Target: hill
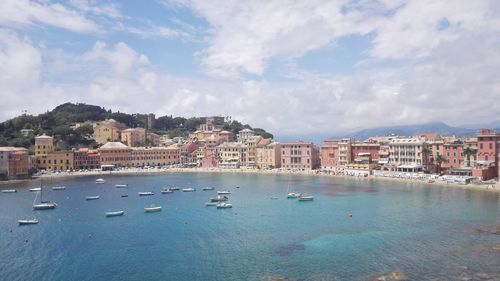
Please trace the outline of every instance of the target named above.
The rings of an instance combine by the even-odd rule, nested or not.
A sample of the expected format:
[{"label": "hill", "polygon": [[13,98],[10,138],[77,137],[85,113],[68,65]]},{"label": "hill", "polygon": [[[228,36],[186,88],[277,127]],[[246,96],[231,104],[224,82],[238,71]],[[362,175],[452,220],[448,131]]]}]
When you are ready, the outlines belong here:
[{"label": "hill", "polygon": [[431,123],[417,124],[401,126],[396,126],[380,127],[368,129],[361,130],[344,136],[345,137],[351,137],[359,140],[363,140],[367,139],[371,137],[382,136],[396,135],[403,136],[412,136],[418,134],[431,133],[435,133],[439,135],[446,136],[450,135],[461,136],[473,136],[477,134],[478,129],[470,129],[459,127],[453,127],[441,122],[433,122]]},{"label": "hill", "polygon": [[[70,127],[76,123],[82,123],[86,121],[101,121],[111,118],[123,123],[128,127],[146,127],[144,119],[139,117],[140,114],[131,114],[107,110],[103,107],[81,103],[64,103],[51,110],[36,116],[24,114],[0,123],[0,146],[11,146],[32,148],[34,144],[34,136],[42,134],[54,135],[56,144],[61,148],[89,146],[94,147],[97,145],[91,137],[93,133],[93,129],[91,125],[84,126],[74,129]],[[161,134],[168,134],[172,137],[179,136],[184,136],[191,132],[195,131],[198,127],[203,122],[201,118],[191,117],[193,118],[175,117],[171,115],[167,115],[157,118],[154,127],[151,131]],[[234,120],[230,123],[224,123],[224,129],[231,131],[236,134],[240,130],[244,128],[253,129],[257,135],[269,138],[273,138],[273,135],[260,128],[253,128],[249,125]],[[21,129],[25,129],[32,130],[22,133]]]}]

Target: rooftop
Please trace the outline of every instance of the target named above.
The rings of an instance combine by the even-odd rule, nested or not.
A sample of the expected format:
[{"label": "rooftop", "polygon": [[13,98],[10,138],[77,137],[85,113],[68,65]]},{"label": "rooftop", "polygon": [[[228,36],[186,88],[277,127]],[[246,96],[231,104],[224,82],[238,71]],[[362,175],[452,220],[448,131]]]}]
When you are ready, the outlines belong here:
[{"label": "rooftop", "polygon": [[114,149],[129,149],[129,147],[124,144],[120,142],[107,142],[106,144],[102,145],[99,149],[99,150]]}]

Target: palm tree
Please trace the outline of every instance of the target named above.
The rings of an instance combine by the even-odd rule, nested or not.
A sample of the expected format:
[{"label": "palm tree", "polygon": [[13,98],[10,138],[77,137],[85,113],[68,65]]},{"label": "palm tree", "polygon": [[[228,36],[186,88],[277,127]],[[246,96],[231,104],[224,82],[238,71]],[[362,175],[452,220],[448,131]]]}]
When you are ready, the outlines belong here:
[{"label": "palm tree", "polygon": [[428,169],[429,159],[428,157],[431,152],[427,147],[423,147],[422,150],[423,159],[422,164],[424,164],[426,169],[427,171]]},{"label": "palm tree", "polygon": [[443,158],[442,157],[438,152],[435,160],[435,163],[437,167],[437,171],[439,175],[441,172],[441,165],[443,161]]},{"label": "palm tree", "polygon": [[472,149],[470,147],[466,147],[463,151],[463,152],[465,155],[467,159],[467,167],[470,167],[470,157],[472,154]]}]

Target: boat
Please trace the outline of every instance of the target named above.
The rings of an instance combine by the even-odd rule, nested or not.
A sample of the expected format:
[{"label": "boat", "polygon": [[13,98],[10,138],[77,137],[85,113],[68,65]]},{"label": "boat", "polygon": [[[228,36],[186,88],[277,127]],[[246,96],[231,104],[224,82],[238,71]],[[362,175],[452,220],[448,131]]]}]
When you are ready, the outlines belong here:
[{"label": "boat", "polygon": [[85,199],[89,201],[90,200],[96,200],[100,198],[100,196],[86,196],[86,198]]},{"label": "boat", "polygon": [[193,192],[197,190],[194,188],[185,188],[181,190],[184,192]]},{"label": "boat", "polygon": [[40,222],[36,219],[21,219],[19,220],[18,221],[19,225],[24,225],[37,224]]},{"label": "boat", "polygon": [[205,191],[214,190],[214,187],[205,187],[201,190]]},{"label": "boat", "polygon": [[110,212],[106,212],[105,215],[107,217],[121,216],[124,215],[124,211],[112,211]]},{"label": "boat", "polygon": [[128,187],[128,184],[115,184],[115,187],[118,188],[124,188]]},{"label": "boat", "polygon": [[173,189],[172,191],[169,187],[168,189],[165,189],[161,191],[162,194],[173,193]]},{"label": "boat", "polygon": [[217,191],[217,194],[222,195],[227,194],[231,194],[231,192],[226,190],[222,191]]},{"label": "boat", "polygon": [[64,186],[55,186],[50,189],[54,190],[64,190],[67,188]]},{"label": "boat", "polygon": [[122,194],[121,197],[128,197],[128,194]]},{"label": "boat", "polygon": [[272,200],[276,200],[280,198],[277,197],[271,197]]},{"label": "boat", "polygon": [[288,193],[287,198],[289,199],[293,199],[298,198],[302,195],[300,193],[294,192],[290,192],[292,193]]},{"label": "boat", "polygon": [[147,196],[154,195],[154,193],[152,192],[138,192],[138,195],[141,196]]},{"label": "boat", "polygon": [[7,189],[5,190],[1,190],[2,193],[15,193],[18,191],[14,189]]},{"label": "boat", "polygon": [[178,191],[181,189],[178,187],[171,187],[170,189],[174,191]]},{"label": "boat", "polygon": [[41,188],[30,188],[29,191],[32,192],[36,192],[41,191]]},{"label": "boat", "polygon": [[98,179],[96,179],[95,182],[97,184],[104,184],[106,181],[104,179],[100,178]]},{"label": "boat", "polygon": [[162,207],[160,206],[154,206],[154,205],[150,207],[146,207],[145,206],[144,211],[148,213],[149,212],[158,212],[162,210]]},{"label": "boat", "polygon": [[205,206],[217,206],[218,203],[212,202],[207,202],[206,201]]},{"label": "boat", "polygon": [[228,199],[228,197],[224,196],[220,196],[220,195],[216,197],[211,197],[210,200],[212,202],[220,202],[227,201]]},{"label": "boat", "polygon": [[34,200],[33,205],[33,209],[36,210],[40,210],[55,209],[57,206],[57,204],[49,201],[44,201],[43,199],[43,195],[42,180],[40,180],[40,202],[39,204],[35,204],[36,198],[37,200],[38,193]]},{"label": "boat", "polygon": [[308,196],[302,195],[298,197],[298,201],[313,201],[314,199],[314,197],[312,196]]},{"label": "boat", "polygon": [[216,205],[217,209],[232,208],[232,204],[227,203],[223,202],[219,203]]}]

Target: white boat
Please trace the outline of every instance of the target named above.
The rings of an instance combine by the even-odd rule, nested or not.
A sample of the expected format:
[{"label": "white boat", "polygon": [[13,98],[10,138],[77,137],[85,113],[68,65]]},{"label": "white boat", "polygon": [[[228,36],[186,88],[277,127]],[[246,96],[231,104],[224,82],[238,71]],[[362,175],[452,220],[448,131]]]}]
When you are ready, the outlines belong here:
[{"label": "white boat", "polygon": [[95,182],[97,184],[104,184],[106,181],[104,179],[100,178],[98,179],[96,179]]},{"label": "white boat", "polygon": [[170,189],[174,191],[177,191],[181,189],[178,187],[171,187]]},{"label": "white boat", "polygon": [[220,196],[215,197],[211,197],[210,200],[212,202],[220,202],[227,201],[228,199],[228,197],[219,195]]},{"label": "white boat", "polygon": [[227,194],[231,194],[231,192],[226,190],[222,191],[217,191],[217,194],[222,195]]},{"label": "white boat", "polygon": [[212,202],[207,202],[206,201],[205,206],[217,206],[218,203]]},{"label": "white boat", "polygon": [[15,193],[18,191],[14,189],[7,189],[5,190],[1,190],[2,193]]},{"label": "white boat", "polygon": [[106,212],[105,214],[107,218],[108,217],[120,216],[124,215],[124,211],[114,211],[110,212]]},{"label": "white boat", "polygon": [[38,224],[39,221],[36,219],[22,219],[18,220],[19,225],[25,225],[34,224]]},{"label": "white boat", "polygon": [[54,209],[58,206],[57,205],[56,203],[48,202],[42,202],[44,203],[37,204],[33,204],[33,209],[35,210],[39,210]]},{"label": "white boat", "polygon": [[138,192],[138,195],[141,196],[147,196],[154,195],[154,193],[152,192]]},{"label": "white boat", "polygon": [[173,189],[172,191],[169,187],[168,189],[165,189],[160,192],[163,194],[173,193]]},{"label": "white boat", "polygon": [[41,191],[41,188],[32,188],[28,190],[31,192],[36,192]]},{"label": "white boat", "polygon": [[292,193],[288,193],[287,198],[289,199],[293,199],[298,198],[302,195],[300,193],[294,192],[290,192]]},{"label": "white boat", "polygon": [[124,188],[128,187],[128,184],[115,184],[115,187],[118,188]]},{"label": "white boat", "polygon": [[223,202],[219,203],[215,206],[219,209],[228,208],[232,208],[232,204],[227,203]]},{"label": "white boat", "polygon": [[214,190],[214,187],[205,187],[201,190],[205,191]]},{"label": "white boat", "polygon": [[56,186],[52,187],[52,190],[64,190],[67,188],[64,186]]},{"label": "white boat", "polygon": [[100,198],[100,196],[86,196],[86,198],[84,199],[89,200],[96,200]]},{"label": "white boat", "polygon": [[313,201],[314,199],[314,197],[313,196],[309,196],[301,195],[302,196],[298,197],[298,201]]},{"label": "white boat", "polygon": [[145,207],[144,210],[146,212],[158,212],[162,210],[162,207],[160,206],[153,206],[149,207]]},{"label": "white boat", "polygon": [[192,188],[185,188],[181,190],[184,192],[192,192],[196,191],[196,189]]}]

